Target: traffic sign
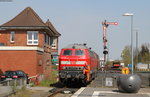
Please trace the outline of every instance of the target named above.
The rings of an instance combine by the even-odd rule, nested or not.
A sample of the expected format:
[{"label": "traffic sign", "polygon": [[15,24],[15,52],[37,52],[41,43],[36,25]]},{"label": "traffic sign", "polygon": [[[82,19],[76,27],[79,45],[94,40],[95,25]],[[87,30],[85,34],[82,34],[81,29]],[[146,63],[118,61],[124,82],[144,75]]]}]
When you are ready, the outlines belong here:
[{"label": "traffic sign", "polygon": [[122,74],[129,74],[129,68],[126,67],[122,69]]},{"label": "traffic sign", "polygon": [[131,68],[132,68],[132,64],[128,64],[128,67]]}]

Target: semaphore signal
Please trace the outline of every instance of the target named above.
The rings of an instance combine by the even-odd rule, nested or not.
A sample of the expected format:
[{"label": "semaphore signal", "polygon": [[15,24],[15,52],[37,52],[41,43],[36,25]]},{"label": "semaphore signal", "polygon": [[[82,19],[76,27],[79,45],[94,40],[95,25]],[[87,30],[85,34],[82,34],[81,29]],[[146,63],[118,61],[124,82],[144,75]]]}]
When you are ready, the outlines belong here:
[{"label": "semaphore signal", "polygon": [[103,35],[104,49],[103,53],[104,55],[104,65],[105,69],[104,67],[105,71],[106,71],[106,60],[108,52],[106,42],[107,44],[106,34],[106,30],[109,25],[118,25],[118,22],[106,22],[106,19],[103,23],[102,21],[103,29]]}]

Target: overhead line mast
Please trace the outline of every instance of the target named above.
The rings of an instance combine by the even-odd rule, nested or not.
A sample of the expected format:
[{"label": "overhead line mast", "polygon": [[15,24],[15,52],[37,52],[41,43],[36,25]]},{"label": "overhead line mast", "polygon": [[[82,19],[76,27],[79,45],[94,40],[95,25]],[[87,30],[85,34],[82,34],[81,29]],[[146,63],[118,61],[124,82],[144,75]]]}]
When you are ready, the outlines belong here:
[{"label": "overhead line mast", "polygon": [[104,70],[106,71],[106,65],[107,59],[106,61],[108,52],[107,47],[107,43],[106,34],[106,30],[109,25],[118,25],[118,22],[106,22],[106,19],[103,23],[102,21],[103,29],[103,36],[104,50],[103,52],[104,56],[104,68],[105,66]]}]

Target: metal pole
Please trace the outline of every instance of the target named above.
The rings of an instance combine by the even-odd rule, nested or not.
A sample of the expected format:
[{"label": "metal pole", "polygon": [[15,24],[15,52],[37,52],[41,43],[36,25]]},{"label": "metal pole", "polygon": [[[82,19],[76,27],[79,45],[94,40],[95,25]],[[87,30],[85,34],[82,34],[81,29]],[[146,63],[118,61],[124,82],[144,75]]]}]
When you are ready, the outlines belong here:
[{"label": "metal pole", "polygon": [[131,59],[132,63],[131,61],[132,67],[132,75],[134,71],[134,69],[133,71],[134,67],[133,56],[133,15],[135,14],[131,13],[126,13],[122,15],[125,16],[131,16]]},{"label": "metal pole", "polygon": [[107,50],[108,48],[108,53],[107,60],[109,63],[109,42],[107,41],[108,42],[107,47],[108,47]]},{"label": "metal pole", "polygon": [[131,51],[132,63],[132,75],[134,71],[134,69],[133,71],[134,67],[133,56],[133,14],[131,17]]},{"label": "metal pole", "polygon": [[138,63],[138,30],[136,30],[136,63]]},{"label": "metal pole", "polygon": [[[107,28],[106,19],[103,24],[103,38],[104,46],[104,50],[107,49],[106,46],[107,41],[106,36],[106,30]],[[106,71],[106,66],[107,58],[107,54],[104,54],[104,71]]]}]

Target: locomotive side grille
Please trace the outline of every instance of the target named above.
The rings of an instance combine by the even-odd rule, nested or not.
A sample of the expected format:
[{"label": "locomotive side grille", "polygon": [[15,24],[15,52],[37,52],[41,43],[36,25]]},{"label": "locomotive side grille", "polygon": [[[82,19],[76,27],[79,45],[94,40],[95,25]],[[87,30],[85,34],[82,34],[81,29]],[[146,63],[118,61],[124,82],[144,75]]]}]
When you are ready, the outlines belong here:
[{"label": "locomotive side grille", "polygon": [[84,68],[85,67],[77,66],[74,67],[70,66],[65,66],[64,65],[63,70],[83,70]]}]

